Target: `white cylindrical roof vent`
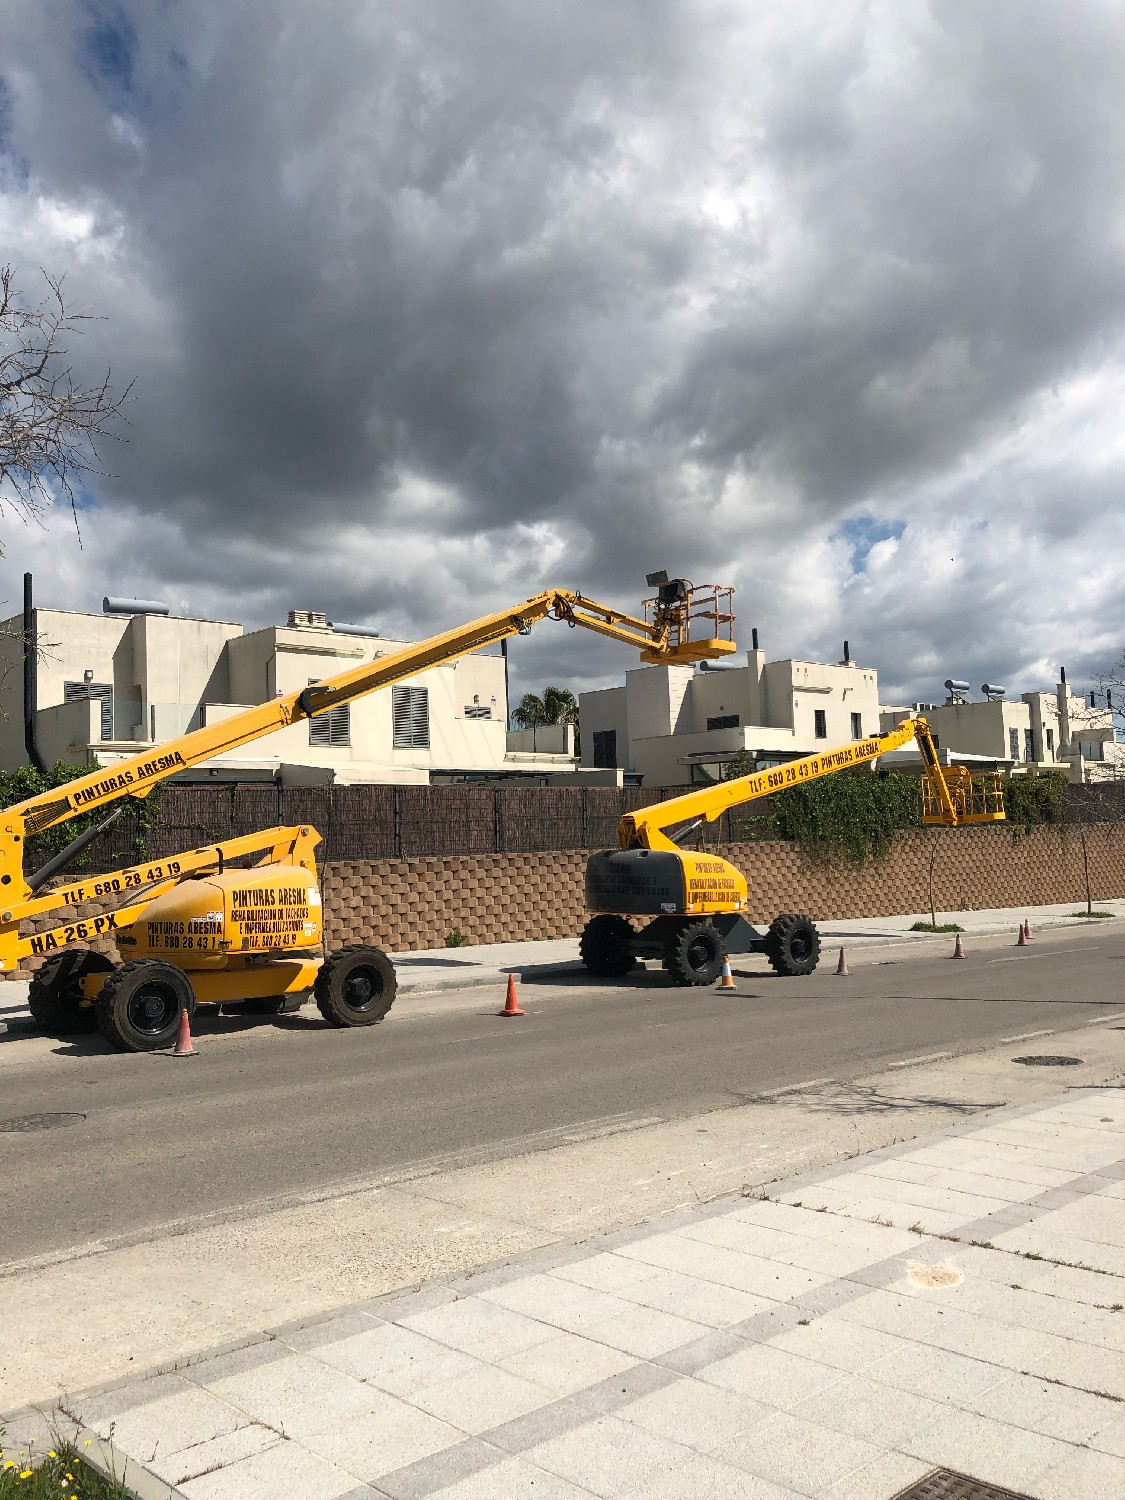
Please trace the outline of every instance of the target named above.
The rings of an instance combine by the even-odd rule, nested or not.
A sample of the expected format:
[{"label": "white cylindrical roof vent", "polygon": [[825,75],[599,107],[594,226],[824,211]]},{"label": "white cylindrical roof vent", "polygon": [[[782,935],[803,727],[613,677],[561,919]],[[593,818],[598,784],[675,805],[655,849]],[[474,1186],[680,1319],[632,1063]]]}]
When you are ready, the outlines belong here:
[{"label": "white cylindrical roof vent", "polygon": [[133,615],[148,614],[166,616],[170,615],[170,605],[160,601],[144,600],[105,596],[102,603],[103,613]]},{"label": "white cylindrical roof vent", "polygon": [[379,637],[382,632],[373,626],[338,623],[333,622],[332,628],[335,632],[365,637]]},{"label": "white cylindrical roof vent", "polygon": [[944,686],[951,692],[967,692],[970,684],[966,681],[951,679],[945,679]]},{"label": "white cylindrical roof vent", "polygon": [[987,683],[983,683],[981,689],[982,693],[989,699],[998,699],[1004,697],[1006,690],[1005,686]]}]

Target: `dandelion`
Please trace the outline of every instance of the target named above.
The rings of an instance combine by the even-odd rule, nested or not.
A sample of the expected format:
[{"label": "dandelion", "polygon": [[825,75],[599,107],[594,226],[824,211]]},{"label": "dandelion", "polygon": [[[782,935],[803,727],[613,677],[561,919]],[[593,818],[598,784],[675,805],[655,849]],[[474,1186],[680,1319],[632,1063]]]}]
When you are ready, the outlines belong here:
[{"label": "dandelion", "polygon": [[28,1469],[21,1472],[19,1477],[22,1480],[32,1476],[33,1471]]},{"label": "dandelion", "polygon": [[57,1457],[55,1450],[50,1450],[48,1456],[53,1459]]},{"label": "dandelion", "polygon": [[92,1441],[93,1440],[88,1439],[84,1440],[84,1446],[90,1446]]}]

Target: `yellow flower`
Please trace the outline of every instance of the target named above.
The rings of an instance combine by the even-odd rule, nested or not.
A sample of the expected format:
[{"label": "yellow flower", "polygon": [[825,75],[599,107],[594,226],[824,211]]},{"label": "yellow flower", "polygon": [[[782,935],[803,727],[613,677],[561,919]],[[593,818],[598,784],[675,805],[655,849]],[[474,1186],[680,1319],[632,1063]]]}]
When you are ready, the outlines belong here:
[{"label": "yellow flower", "polygon": [[84,1440],[84,1446],[90,1446],[92,1441],[93,1440],[88,1439]]},{"label": "yellow flower", "polygon": [[65,1476],[67,1481],[73,1481],[73,1474],[68,1472]]},{"label": "yellow flower", "polygon": [[32,1476],[33,1471],[29,1469],[21,1472],[20,1476],[19,1476],[21,1480],[25,1479]]},{"label": "yellow flower", "polygon": [[48,1456],[53,1459],[57,1457],[55,1450],[50,1450]]},{"label": "yellow flower", "polygon": [[8,1460],[3,1467],[7,1470],[15,1467],[14,1461]]}]

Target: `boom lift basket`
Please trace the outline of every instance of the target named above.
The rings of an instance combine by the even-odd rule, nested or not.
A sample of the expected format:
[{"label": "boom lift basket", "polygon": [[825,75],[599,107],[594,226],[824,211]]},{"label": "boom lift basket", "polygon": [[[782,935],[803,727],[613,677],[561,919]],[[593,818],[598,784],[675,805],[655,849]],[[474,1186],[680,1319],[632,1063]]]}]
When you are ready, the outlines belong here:
[{"label": "boom lift basket", "polygon": [[[956,813],[958,824],[984,823],[1004,820],[1005,814],[1002,775],[998,772],[971,773],[963,766],[957,765],[941,769]],[[947,824],[938,795],[929,776],[922,777],[922,819],[925,824]]]},{"label": "boom lift basket", "polygon": [[733,625],[733,589],[710,584],[695,586],[683,579],[673,579],[660,586],[658,594],[644,601],[644,623],[657,631],[667,627],[667,646],[662,651],[642,651],[641,660],[648,662],[668,662],[691,663],[734,652]]}]

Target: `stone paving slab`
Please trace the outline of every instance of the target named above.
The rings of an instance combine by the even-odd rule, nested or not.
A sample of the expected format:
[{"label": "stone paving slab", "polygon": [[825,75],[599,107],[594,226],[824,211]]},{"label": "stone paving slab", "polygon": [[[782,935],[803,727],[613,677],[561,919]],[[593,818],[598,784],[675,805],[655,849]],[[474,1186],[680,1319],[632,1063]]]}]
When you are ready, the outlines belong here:
[{"label": "stone paving slab", "polygon": [[[557,1247],[515,1265],[347,1311],[151,1378],[70,1399],[71,1409],[190,1500],[246,1500],[283,1494],[350,1500],[361,1495],[399,1500],[571,1500],[592,1495],[623,1500],[820,1497],[885,1500],[939,1464],[1044,1500],[1125,1495],[1125,1221],[1118,1192],[1125,1149],[1125,1089],[1103,1087],[961,1125],[938,1140],[904,1144],[776,1186],[768,1197],[727,1199],[580,1246]],[[872,1184],[895,1190],[872,1200]]]}]

